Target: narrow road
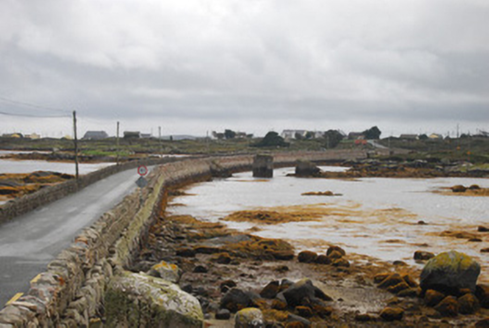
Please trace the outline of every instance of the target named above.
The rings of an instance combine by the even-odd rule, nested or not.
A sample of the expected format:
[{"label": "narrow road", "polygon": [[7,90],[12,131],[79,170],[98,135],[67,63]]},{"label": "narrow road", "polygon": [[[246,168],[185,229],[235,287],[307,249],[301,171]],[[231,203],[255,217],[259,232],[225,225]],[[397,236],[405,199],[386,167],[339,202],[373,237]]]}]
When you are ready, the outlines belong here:
[{"label": "narrow road", "polygon": [[28,292],[30,280],[46,269],[47,264],[72,243],[75,236],[84,228],[88,226],[117,204],[127,195],[136,189],[135,181],[139,178],[135,169],[115,174],[89,186],[76,193],[37,209],[27,214],[0,225],[0,308],[15,295]]}]

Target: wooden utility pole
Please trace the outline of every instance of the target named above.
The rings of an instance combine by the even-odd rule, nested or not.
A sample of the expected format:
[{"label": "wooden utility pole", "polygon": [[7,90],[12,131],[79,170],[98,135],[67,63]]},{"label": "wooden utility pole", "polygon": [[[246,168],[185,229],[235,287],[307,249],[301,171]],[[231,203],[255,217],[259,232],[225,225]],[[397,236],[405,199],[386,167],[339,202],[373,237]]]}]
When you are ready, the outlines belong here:
[{"label": "wooden utility pole", "polygon": [[116,164],[119,165],[119,130],[120,124],[118,120],[117,122],[116,139]]},{"label": "wooden utility pole", "polygon": [[75,164],[76,172],[75,176],[78,181],[79,175],[78,154],[78,149],[77,130],[77,126],[76,111],[73,111],[73,119],[74,137],[74,145],[75,151],[74,149],[75,160]]}]

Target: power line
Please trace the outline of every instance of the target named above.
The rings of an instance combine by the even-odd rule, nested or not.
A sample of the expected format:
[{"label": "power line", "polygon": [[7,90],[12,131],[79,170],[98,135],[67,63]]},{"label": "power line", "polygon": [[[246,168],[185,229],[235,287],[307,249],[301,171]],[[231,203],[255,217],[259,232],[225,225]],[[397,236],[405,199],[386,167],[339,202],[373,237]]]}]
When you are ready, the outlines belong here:
[{"label": "power line", "polygon": [[0,111],[0,115],[14,116],[17,117],[24,117],[43,118],[65,118],[70,116],[68,113],[64,115],[42,115],[24,114],[10,113],[2,111]]},{"label": "power line", "polygon": [[69,113],[69,111],[57,108],[39,105],[31,103],[14,100],[1,96],[0,95],[0,100],[5,102],[17,105],[29,107],[46,110],[62,112]]}]

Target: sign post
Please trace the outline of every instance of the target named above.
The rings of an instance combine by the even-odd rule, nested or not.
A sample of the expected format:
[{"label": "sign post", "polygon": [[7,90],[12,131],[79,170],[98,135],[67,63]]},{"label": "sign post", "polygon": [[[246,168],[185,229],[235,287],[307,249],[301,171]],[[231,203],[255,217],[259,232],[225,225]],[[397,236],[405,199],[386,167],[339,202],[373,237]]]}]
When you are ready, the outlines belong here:
[{"label": "sign post", "polygon": [[148,173],[148,169],[145,165],[141,165],[137,168],[137,172],[140,176],[136,182],[136,184],[140,189],[140,206],[142,205],[143,201],[143,197],[142,188],[143,188],[148,184],[147,180],[143,177]]}]

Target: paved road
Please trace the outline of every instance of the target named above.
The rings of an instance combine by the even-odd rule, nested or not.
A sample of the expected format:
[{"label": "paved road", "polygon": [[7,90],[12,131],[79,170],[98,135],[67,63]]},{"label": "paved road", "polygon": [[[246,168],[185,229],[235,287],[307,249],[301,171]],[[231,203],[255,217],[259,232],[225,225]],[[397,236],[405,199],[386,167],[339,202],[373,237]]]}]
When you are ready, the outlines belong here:
[{"label": "paved road", "polygon": [[104,213],[112,208],[136,188],[135,181],[139,178],[135,169],[115,174],[85,188],[79,192],[47,205],[25,215],[16,218],[9,222],[0,225],[0,308],[17,293],[26,293],[30,286],[29,282],[39,273],[45,271],[47,264],[72,243],[75,236],[84,228],[96,220]]}]

